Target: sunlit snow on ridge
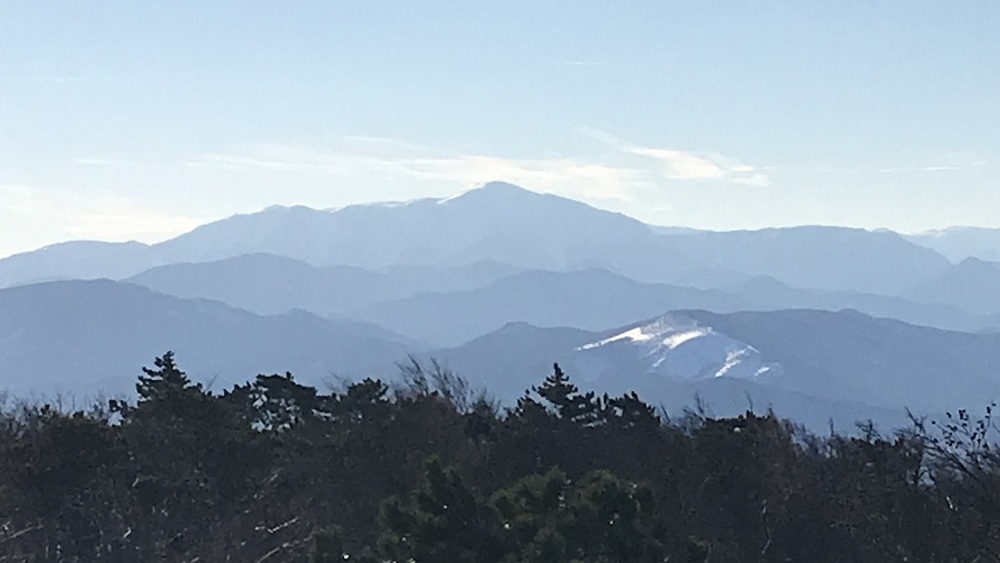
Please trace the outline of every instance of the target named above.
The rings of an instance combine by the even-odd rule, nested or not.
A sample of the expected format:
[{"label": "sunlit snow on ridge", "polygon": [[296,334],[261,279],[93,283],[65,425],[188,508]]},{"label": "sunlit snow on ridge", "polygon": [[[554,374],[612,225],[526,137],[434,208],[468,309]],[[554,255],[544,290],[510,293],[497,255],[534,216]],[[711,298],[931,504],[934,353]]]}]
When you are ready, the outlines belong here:
[{"label": "sunlit snow on ridge", "polygon": [[656,330],[657,324],[632,328],[623,333],[604,340],[583,346],[580,350],[584,350],[602,346],[612,342],[627,340],[634,342],[647,342],[662,336],[661,346],[671,350],[690,340],[706,335],[711,332],[711,328],[702,328],[665,335],[662,330]]},{"label": "sunlit snow on ridge", "polygon": [[634,357],[644,365],[647,373],[681,379],[704,379],[724,377],[748,379],[768,374],[780,373],[780,365],[765,362],[756,348],[718,332],[711,327],[699,326],[696,320],[680,315],[667,315],[651,323],[629,329],[611,337],[579,347],[576,352],[586,355],[602,353],[627,354]]}]

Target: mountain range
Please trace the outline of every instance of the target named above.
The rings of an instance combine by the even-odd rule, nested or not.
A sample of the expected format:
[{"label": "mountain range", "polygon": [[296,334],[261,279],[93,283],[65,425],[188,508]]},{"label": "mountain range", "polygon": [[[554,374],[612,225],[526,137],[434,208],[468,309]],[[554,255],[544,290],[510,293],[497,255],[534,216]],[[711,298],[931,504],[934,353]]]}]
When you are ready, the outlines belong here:
[{"label": "mountain range", "polygon": [[96,393],[129,393],[141,368],[168,350],[174,350],[201,382],[211,382],[218,391],[261,373],[283,373],[287,370],[317,384],[332,382],[336,376],[357,375],[386,361],[423,349],[419,344],[377,326],[351,321],[336,322],[298,310],[272,316],[260,316],[213,301],[176,298],[127,283],[102,280],[49,282],[0,290],[0,388],[16,393],[92,395]]},{"label": "mountain range", "polygon": [[128,394],[140,367],[171,348],[194,378],[220,390],[258,374],[291,371],[303,382],[322,386],[336,384],[340,378],[395,377],[399,363],[436,360],[507,405],[544,377],[556,361],[586,388],[615,394],[635,389],[675,414],[695,406],[700,396],[716,414],[735,414],[749,407],[775,408],[817,428],[832,420],[848,428],[856,419],[872,419],[887,425],[904,423],[906,407],[918,413],[935,413],[981,403],[999,395],[1000,383],[993,370],[1000,362],[1000,335],[980,335],[922,327],[847,311],[837,313],[803,310],[723,314],[700,311],[673,311],[642,322],[596,331],[512,323],[455,347],[433,349],[376,325],[323,318],[301,311],[272,315],[257,315],[210,300],[172,298],[126,282],[65,280],[0,290],[0,386],[19,394]]},{"label": "mountain range", "polygon": [[385,376],[409,356],[438,359],[509,404],[558,362],[586,385],[603,392],[638,390],[675,411],[691,405],[696,394],[724,412],[773,405],[816,427],[833,418],[842,426],[862,417],[893,424],[905,422],[905,407],[928,413],[978,405],[998,392],[1000,357],[1000,263],[989,261],[1000,242],[994,231],[961,229],[907,236],[887,231],[810,226],[752,231],[714,232],[655,226],[571,200],[494,181],[452,198],[352,206],[334,210],[276,207],[211,223],[159,244],[74,241],[0,259],[0,357],[0,386],[16,393],[128,393],[139,367],[171,348],[195,376],[222,388],[262,372],[293,372],[305,381],[324,385],[340,377]]},{"label": "mountain range", "polygon": [[[962,265],[948,260],[963,253],[958,248],[988,254],[990,230],[975,230],[978,245],[950,243],[948,257],[932,250],[968,231],[951,230],[931,235],[906,237],[892,232],[834,227],[796,227],[750,231],[715,232],[657,227],[555,195],[541,194],[496,181],[451,198],[350,206],[333,210],[316,210],[303,207],[272,207],[255,214],[239,215],[205,225],[170,240],[155,245],[74,241],[0,259],[0,287],[62,279],[127,279],[137,276],[142,284],[184,287],[184,280],[163,279],[171,276],[213,278],[258,272],[271,266],[256,264],[248,256],[264,254],[288,260],[279,266],[289,270],[288,288],[307,275],[295,292],[310,295],[308,285],[364,288],[369,301],[405,298],[419,292],[468,290],[526,270],[567,271],[602,269],[638,281],[704,289],[727,289],[763,276],[797,290],[878,295],[922,303],[954,305],[972,314],[986,317],[999,312],[997,299],[955,304],[948,296],[948,274]],[[993,273],[984,268],[964,283],[990,284]],[[357,307],[331,307],[322,302],[304,305],[311,310],[349,310]],[[463,277],[455,269],[479,269],[467,274],[468,283],[448,283],[452,276]],[[921,289],[944,278],[945,289],[937,292]],[[254,305],[279,312],[284,305],[277,301]],[[200,272],[184,265],[217,263],[216,267]],[[197,283],[198,291],[221,293],[227,291]],[[424,285],[405,279],[418,271]],[[382,289],[369,289],[375,273]],[[995,264],[978,258],[977,264]]]}]

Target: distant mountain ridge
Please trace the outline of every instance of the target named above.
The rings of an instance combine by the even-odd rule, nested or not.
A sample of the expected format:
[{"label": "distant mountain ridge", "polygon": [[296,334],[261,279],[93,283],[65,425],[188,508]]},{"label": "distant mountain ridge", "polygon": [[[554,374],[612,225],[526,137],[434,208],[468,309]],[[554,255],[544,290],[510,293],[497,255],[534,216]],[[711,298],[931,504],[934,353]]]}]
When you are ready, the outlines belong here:
[{"label": "distant mountain ridge", "polygon": [[[107,265],[103,272],[87,270],[83,273],[96,277],[127,277],[156,266],[178,263],[214,261],[244,254],[265,253],[288,257],[316,266],[341,265],[374,268],[405,264],[455,265],[483,261],[500,262],[527,268],[542,267],[559,269],[590,265],[616,259],[627,249],[653,250],[666,259],[672,255],[659,245],[660,239],[647,225],[620,214],[596,209],[580,202],[548,194],[540,194],[500,182],[491,182],[452,198],[416,200],[402,203],[355,205],[325,212],[304,207],[271,207],[254,214],[236,216],[204,225],[173,239],[152,246],[135,243],[107,244],[101,254],[109,263],[115,252],[128,253],[126,262]],[[54,255],[73,255],[73,248],[53,244],[42,252],[26,253],[0,261],[0,282],[10,285],[41,279],[74,277],[78,269],[63,267],[47,257]],[[643,261],[622,259],[625,267],[643,267]],[[32,278],[21,277],[18,271],[34,270]],[[672,257],[676,265],[685,261],[678,257]]]},{"label": "distant mountain ridge", "polygon": [[908,290],[903,296],[915,301],[950,305],[972,312],[1000,313],[1000,262],[991,262],[973,258],[967,258],[942,273]]},{"label": "distant mountain ridge", "polygon": [[319,315],[338,314],[355,311],[375,302],[404,298],[425,291],[458,291],[477,288],[508,276],[520,273],[521,269],[507,264],[484,262],[445,267],[423,266],[401,266],[370,270],[349,266],[329,266],[319,267],[287,257],[267,254],[247,254],[212,262],[173,264],[153,268],[131,277],[127,281],[164,293],[181,297],[213,299],[260,314],[275,314],[298,308],[307,310]]},{"label": "distant mountain ridge", "polygon": [[892,233],[830,227],[806,227],[720,233],[650,226],[632,218],[551,194],[539,194],[504,182],[491,182],[451,198],[350,206],[333,210],[316,210],[303,207],[271,207],[257,213],[236,216],[204,225],[173,239],[152,246],[135,243],[66,243],[0,260],[0,287],[57,279],[129,278],[154,267],[225,260],[248,254],[269,254],[294,259],[316,267],[347,266],[371,270],[406,265],[445,268],[477,263],[498,263],[522,270],[565,271],[600,268],[646,283],[665,283],[706,289],[723,287],[761,275],[769,275],[793,287],[893,294],[942,272],[950,265],[944,257]]},{"label": "distant mountain ridge", "polygon": [[986,261],[1000,261],[1000,228],[992,228],[961,226],[956,226],[945,229],[934,230],[907,236],[908,240],[925,247],[932,249],[946,257],[954,263],[958,263],[968,258],[975,258]]},{"label": "distant mountain ridge", "polygon": [[605,270],[590,269],[571,272],[528,271],[500,279],[488,285],[470,290],[444,293],[422,293],[403,299],[376,303],[352,313],[352,317],[383,326],[412,337],[443,345],[455,345],[499,328],[509,322],[524,322],[543,327],[566,326],[590,330],[597,330],[629,322],[650,312],[689,307],[705,307],[722,311],[733,311],[748,307],[750,303],[717,290],[706,290],[662,284],[641,283]]},{"label": "distant mountain ridge", "polygon": [[799,393],[844,400],[863,400],[871,404],[898,408],[904,406],[915,409],[981,407],[1000,395],[1000,335],[979,335],[912,325],[892,319],[880,319],[849,310],[838,312],[802,310],[719,314],[705,311],[684,312],[700,323],[754,347],[765,360],[782,364],[784,372],[769,383]]},{"label": "distant mountain ridge", "polygon": [[367,369],[424,349],[421,345],[379,327],[353,321],[334,321],[299,311],[276,316],[259,316],[209,300],[187,300],[159,294],[135,285],[104,280],[52,282],[0,290],[0,391],[56,393],[130,392],[141,367],[168,350],[174,350],[198,381],[215,381],[217,390],[262,373],[293,371],[305,381],[321,384],[337,375],[359,375]]},{"label": "distant mountain ridge", "polygon": [[717,290],[658,283],[641,283],[606,270],[588,269],[569,272],[526,270],[508,264],[479,262],[455,266],[396,266],[372,271],[348,266],[317,267],[286,257],[263,254],[248,254],[213,262],[163,265],[126,280],[170,295],[211,299],[261,314],[276,314],[299,308],[321,315],[346,316],[383,324],[418,339],[441,343],[456,343],[493,330],[509,322],[523,321],[543,326],[574,326],[592,329],[623,323],[654,311],[691,308],[723,312],[739,310],[816,309],[835,311],[851,308],[879,317],[897,318],[906,322],[951,330],[980,331],[998,326],[994,317],[945,303],[847,291],[828,291],[793,288],[769,276],[758,276]]},{"label": "distant mountain ridge", "polygon": [[1000,395],[1000,335],[945,331],[867,316],[853,311],[829,312],[809,310],[717,313],[699,310],[645,312],[645,319],[598,330],[511,323],[460,345],[436,349],[370,323],[322,318],[302,311],[262,316],[205,299],[180,299],[126,283],[110,281],[62,281],[0,290],[0,387],[18,394],[70,392],[81,394],[130,392],[141,367],[171,349],[194,378],[221,390],[261,373],[292,371],[302,382],[323,386],[339,376],[392,378],[409,356],[438,360],[508,404],[543,377],[557,361],[584,387],[615,394],[635,390],[652,402],[676,410],[696,405],[695,395],[704,397],[717,414],[734,414],[752,404],[765,408],[775,406],[780,412],[819,429],[828,418],[846,427],[867,416],[886,424],[905,421],[905,407],[931,414],[958,408],[979,408]]},{"label": "distant mountain ridge", "polygon": [[927,279],[946,270],[950,265],[947,259],[932,250],[915,245],[896,233],[842,227],[802,226],[783,228],[771,228],[753,231],[700,232],[668,237],[672,249],[690,258],[702,257],[711,265],[722,266],[749,276],[769,276],[793,287],[823,290],[851,290],[860,292],[893,295],[912,286],[915,280]]},{"label": "distant mountain ridge", "polygon": [[1000,395],[1000,335],[978,335],[927,328],[851,312],[787,311],[717,314],[704,311],[676,311],[615,329],[593,332],[513,324],[454,349],[432,352],[447,365],[470,377],[476,385],[486,386],[509,403],[555,360],[584,387],[613,394],[634,390],[674,411],[695,405],[699,395],[717,415],[737,415],[752,404],[763,409],[773,406],[780,412],[821,431],[831,419],[842,429],[869,418],[889,427],[906,424],[908,408],[916,414],[942,415],[946,410],[983,408]]},{"label": "distant mountain ridge", "polygon": [[149,245],[136,242],[113,243],[94,241],[71,241],[44,247],[34,251],[17,254],[0,260],[0,288],[50,281],[74,279],[125,278],[152,266]]}]

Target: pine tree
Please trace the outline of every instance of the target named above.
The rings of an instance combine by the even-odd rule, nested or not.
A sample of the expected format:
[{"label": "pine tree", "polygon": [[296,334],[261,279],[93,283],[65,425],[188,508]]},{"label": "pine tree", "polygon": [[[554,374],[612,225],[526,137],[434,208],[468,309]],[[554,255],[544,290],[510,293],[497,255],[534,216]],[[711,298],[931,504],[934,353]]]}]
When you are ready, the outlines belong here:
[{"label": "pine tree", "polygon": [[175,399],[192,393],[203,394],[202,384],[192,384],[186,373],[179,369],[174,360],[174,354],[171,350],[153,361],[156,369],[142,368],[145,375],[139,376],[136,388],[140,398],[140,402],[170,402]]},{"label": "pine tree", "polygon": [[595,398],[595,393],[591,392],[580,394],[578,387],[571,383],[568,378],[557,363],[553,365],[553,373],[546,378],[543,384],[534,389],[536,393],[553,406],[559,418],[581,425],[594,425],[601,419],[602,410],[600,402]]}]

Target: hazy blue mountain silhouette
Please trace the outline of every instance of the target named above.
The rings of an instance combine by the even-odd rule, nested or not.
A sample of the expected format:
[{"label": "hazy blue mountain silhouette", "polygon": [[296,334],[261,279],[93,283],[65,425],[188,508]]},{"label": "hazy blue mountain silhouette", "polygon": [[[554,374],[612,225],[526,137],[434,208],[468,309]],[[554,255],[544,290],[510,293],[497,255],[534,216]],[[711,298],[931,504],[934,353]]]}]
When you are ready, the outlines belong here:
[{"label": "hazy blue mountain silhouette", "polygon": [[672,405],[675,409],[692,403],[693,393],[715,393],[716,401],[737,409],[747,406],[746,390],[754,391],[751,398],[758,408],[770,401],[805,415],[813,407],[812,421],[833,417],[842,425],[855,422],[859,413],[877,414],[884,420],[904,420],[907,407],[918,413],[939,413],[960,408],[981,409],[1000,394],[1000,378],[995,369],[1000,363],[1000,335],[978,335],[920,327],[888,319],[878,319],[852,311],[832,312],[798,310],[790,311],[718,314],[701,311],[677,311],[670,315],[688,316],[703,326],[753,347],[765,361],[779,364],[781,368],[755,378],[714,377],[705,379],[668,377],[656,367],[663,354],[686,353],[682,348],[653,350],[650,341],[634,341],[634,345],[610,346],[579,350],[586,345],[612,338],[656,320],[642,321],[611,330],[593,332],[562,328],[545,329],[517,323],[454,348],[431,353],[508,401],[550,369],[555,360],[588,387],[612,393],[644,389],[652,401]]},{"label": "hazy blue mountain silhouette", "polygon": [[261,373],[292,371],[305,380],[320,383],[336,374],[358,375],[368,367],[395,360],[421,348],[412,341],[375,326],[351,321],[334,321],[299,311],[277,316],[259,316],[212,301],[182,299],[157,293],[135,285],[104,280],[52,282],[0,290],[0,390],[52,392],[58,390],[81,392],[130,390],[141,366],[150,364],[154,357],[173,349],[182,365],[199,381],[217,380],[216,385],[223,387]]},{"label": "hazy blue mountain silhouette", "polygon": [[449,291],[476,288],[521,271],[518,267],[503,264],[481,262],[456,266],[396,266],[373,271],[350,266],[315,266],[291,258],[267,254],[248,254],[211,262],[174,264],[153,268],[126,280],[167,294],[183,297],[213,299],[260,314],[275,314],[298,308],[324,315],[356,310],[374,302],[407,297],[424,291]]},{"label": "hazy blue mountain silhouette", "polygon": [[297,308],[315,312],[334,312],[343,308],[342,304],[350,304],[382,298],[381,275],[351,266],[317,267],[291,258],[267,254],[248,254],[212,262],[174,264],[153,268],[126,280],[162,293],[188,298],[203,298],[216,300],[260,314],[278,314]]},{"label": "hazy blue mountain silhouette", "polygon": [[[299,308],[321,315],[354,313],[408,331],[415,327],[419,337],[455,342],[477,335],[455,325],[453,334],[447,335],[449,317],[438,314],[460,306],[462,323],[478,317],[471,325],[486,332],[510,321],[527,320],[516,305],[510,315],[496,309],[496,296],[467,292],[524,272],[518,267],[500,263],[480,262],[455,266],[401,265],[372,271],[350,266],[318,267],[286,257],[264,254],[249,254],[212,262],[159,266],[126,280],[174,296],[213,299],[260,314],[275,314]],[[876,316],[896,318],[911,323],[956,330],[977,331],[995,325],[987,315],[970,313],[953,305],[915,302],[898,297],[843,291],[838,292],[793,288],[768,276],[758,276],[719,291],[702,292],[673,286],[671,299],[649,300],[649,284],[622,284],[604,290],[592,285],[587,290],[595,305],[577,299],[579,309],[596,308],[585,328],[602,327],[634,318],[649,310],[693,307],[719,311],[808,308],[837,311],[848,307]],[[520,297],[503,296],[517,304],[529,304],[531,321],[543,324],[570,324],[590,314],[580,310],[575,317],[560,311],[569,295],[543,282],[560,283],[560,277],[538,272],[522,279],[537,279],[533,286],[520,288]],[[478,314],[477,294],[493,306],[484,306],[482,315]],[[638,310],[636,303],[656,305],[652,309]],[[461,291],[458,295],[416,295],[422,293],[445,294]],[[613,307],[621,308],[617,314],[607,313]],[[400,312],[394,319],[394,308]]]},{"label": "hazy blue mountain silhouette", "polygon": [[1000,229],[962,226],[941,229],[907,236],[908,239],[920,245],[934,250],[956,263],[971,257],[987,261],[1000,261]]},{"label": "hazy blue mountain silhouette", "polygon": [[961,308],[972,313],[983,314],[1000,314],[1000,263],[984,261],[976,258],[967,258],[935,277],[916,286],[903,294],[906,298],[924,302],[945,304]]},{"label": "hazy blue mountain silhouette", "polygon": [[[852,431],[856,422],[873,420],[884,430],[904,426],[908,419],[904,406],[872,404],[863,396],[829,396],[809,391],[797,391],[795,386],[765,379],[751,380],[723,377],[708,379],[679,379],[648,374],[643,367],[650,361],[647,348],[636,347],[631,361],[623,361],[622,349],[590,351],[586,354],[609,354],[606,364],[615,368],[595,370],[593,358],[581,359],[584,355],[579,348],[629,329],[632,325],[612,330],[595,332],[564,328],[541,328],[522,323],[512,323],[495,332],[478,338],[458,347],[430,352],[429,356],[468,378],[474,387],[487,389],[496,398],[508,405],[549,373],[553,362],[557,362],[583,388],[613,395],[635,390],[650,402],[665,408],[671,416],[679,416],[687,409],[695,409],[701,401],[711,415],[724,416],[740,414],[752,406],[759,413],[771,408],[819,432],[827,431],[832,420],[840,430]],[[762,350],[762,354],[788,360],[788,351],[780,347],[776,350]],[[923,413],[936,414],[951,406],[937,400]],[[835,377],[863,377],[867,374],[847,374],[836,373]],[[905,375],[899,372],[896,379],[905,379]],[[978,406],[982,399],[981,395],[974,403]],[[869,372],[876,368],[868,365]]]},{"label": "hazy blue mountain silhouette", "polygon": [[768,276],[758,276],[739,284],[726,288],[727,292],[754,303],[754,310],[811,309],[834,311],[853,309],[875,317],[894,318],[908,323],[944,329],[975,332],[992,325],[994,321],[988,315],[972,313],[956,306],[939,303],[927,303],[900,297],[848,291],[809,290],[792,287]]},{"label": "hazy blue mountain silhouette", "polygon": [[794,287],[829,290],[849,290],[868,293],[894,294],[913,285],[916,280],[925,280],[946,270],[950,264],[946,258],[929,249],[921,247],[892,232],[836,227],[805,226],[751,231],[712,232],[706,231],[666,236],[675,252],[751,276],[769,276]]},{"label": "hazy blue mountain silhouette", "polygon": [[[586,387],[615,394],[634,389],[674,410],[692,405],[695,392],[707,398],[717,414],[730,414],[752,402],[760,409],[770,405],[813,422],[832,418],[842,425],[870,416],[884,422],[902,418],[905,408],[934,413],[957,408],[979,408],[997,396],[1000,335],[980,335],[932,329],[846,311],[835,313],[809,310],[721,313],[693,310],[674,312],[754,349],[762,360],[782,368],[757,376],[676,379],[659,368],[662,354],[690,353],[690,347],[652,346],[657,343],[637,337],[613,347],[581,348],[649,323],[637,320],[611,329],[592,331],[569,328],[539,328],[523,323],[511,323],[462,345],[431,351],[392,331],[368,323],[329,320],[302,311],[263,317],[213,301],[172,297],[131,284],[108,281],[62,281],[0,290],[0,387],[19,393],[65,391],[90,394],[100,391],[129,391],[140,368],[168,349],[175,350],[184,367],[199,381],[214,381],[217,390],[260,373],[292,371],[303,381],[321,385],[336,375],[393,377],[393,365],[411,353],[439,359],[508,402],[540,380],[557,360]],[[729,349],[719,349],[714,357],[703,349],[691,358],[720,363]],[[623,283],[606,272],[583,272],[599,281],[596,285]],[[613,352],[604,362],[593,359],[606,350]],[[665,289],[652,287],[652,297]],[[731,340],[717,339],[730,347]]]},{"label": "hazy blue mountain silhouette", "polygon": [[501,262],[523,267],[559,269],[627,250],[629,246],[657,239],[647,225],[623,215],[599,210],[585,204],[557,196],[532,192],[506,183],[492,182],[448,199],[423,199],[399,203],[356,205],[328,212],[299,207],[269,209],[257,214],[235,217],[198,228],[158,246],[170,261],[205,261],[254,252],[263,252],[291,257],[316,265],[339,264],[373,268],[403,264],[456,264],[484,261]]},{"label": "hazy blue mountain silhouette", "polygon": [[[563,325],[594,329],[627,322],[652,310],[699,308],[718,311],[808,308],[837,311],[848,307],[870,314],[940,328],[977,332],[994,324],[988,316],[970,313],[952,305],[916,302],[890,296],[793,288],[773,278],[759,276],[722,290],[704,291],[660,284],[640,284],[606,272],[561,274],[539,271],[526,272],[508,264],[481,262],[455,266],[401,265],[372,271],[350,266],[315,266],[286,257],[264,254],[249,254],[212,262],[159,266],[126,280],[173,296],[213,299],[260,314],[276,314],[299,308],[321,315],[353,315],[396,328],[412,336],[442,343],[457,343],[494,329],[510,321],[527,321],[542,325]],[[486,291],[490,283],[499,286]]]},{"label": "hazy blue mountain silhouette", "polygon": [[780,376],[768,379],[768,384],[805,394],[860,402],[892,408],[908,407],[918,411],[984,407],[1000,394],[1000,336],[975,334],[916,326],[892,319],[875,318],[855,311],[832,312],[808,310],[786,310],[769,312],[743,312],[719,314],[702,311],[685,312],[702,323],[754,347],[769,361],[780,363],[784,369]]},{"label": "hazy blue mountain silhouette", "polygon": [[115,243],[92,241],[74,241],[47,246],[35,251],[17,254],[0,260],[0,288],[32,283],[70,279],[123,278],[150,267],[152,265],[149,246],[137,242]]},{"label": "hazy blue mountain silhouette", "polygon": [[758,275],[769,275],[795,287],[891,293],[932,277],[947,268],[948,260],[893,233],[826,227],[806,227],[718,233],[650,226],[628,217],[554,195],[540,194],[501,182],[492,182],[452,198],[351,206],[334,210],[318,210],[301,207],[272,207],[253,214],[239,215],[204,225],[171,240],[156,245],[75,243],[58,245],[0,260],[0,284],[8,286],[37,280],[71,278],[128,278],[156,266],[225,260],[246,254],[269,254],[290,258],[318,267],[341,265],[373,270],[404,266],[437,268],[479,263],[507,264],[514,268],[565,271],[592,268],[609,270],[639,281],[712,288],[731,285]]},{"label": "hazy blue mountain silhouette", "polygon": [[738,310],[749,306],[748,302],[717,290],[704,290],[661,284],[643,284],[604,270],[593,269],[574,272],[529,271],[499,280],[491,285],[467,291],[419,294],[405,299],[377,303],[353,313],[353,317],[380,325],[419,340],[440,345],[455,345],[513,322],[524,322],[540,326],[565,326],[588,330],[597,330],[626,323],[655,311],[696,307],[722,311]]},{"label": "hazy blue mountain silhouette", "polygon": [[274,206],[254,214],[239,215],[204,225],[168,241],[150,246],[136,243],[108,244],[101,248],[101,261],[78,260],[73,246],[56,245],[43,252],[29,252],[0,261],[0,280],[7,285],[48,278],[125,278],[152,267],[180,263],[215,261],[246,254],[264,253],[288,257],[317,266],[344,265],[373,269],[404,265],[446,266],[482,262],[506,263],[520,268],[571,269],[602,266],[646,278],[668,275],[682,279],[720,273],[704,271],[700,263],[672,253],[649,226],[621,214],[600,210],[576,201],[552,195],[540,194],[501,182],[492,182],[452,198],[415,200],[410,202],[356,205],[334,210]]}]

